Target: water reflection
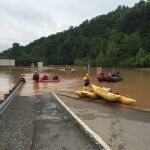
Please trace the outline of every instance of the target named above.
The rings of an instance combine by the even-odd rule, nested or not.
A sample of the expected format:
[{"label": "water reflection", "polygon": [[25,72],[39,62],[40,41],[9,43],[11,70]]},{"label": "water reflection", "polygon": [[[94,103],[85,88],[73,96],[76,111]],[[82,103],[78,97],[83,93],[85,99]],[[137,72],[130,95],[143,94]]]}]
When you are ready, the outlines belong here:
[{"label": "water reflection", "polygon": [[39,87],[39,82],[33,82],[33,89],[35,93],[39,93],[40,85]]}]

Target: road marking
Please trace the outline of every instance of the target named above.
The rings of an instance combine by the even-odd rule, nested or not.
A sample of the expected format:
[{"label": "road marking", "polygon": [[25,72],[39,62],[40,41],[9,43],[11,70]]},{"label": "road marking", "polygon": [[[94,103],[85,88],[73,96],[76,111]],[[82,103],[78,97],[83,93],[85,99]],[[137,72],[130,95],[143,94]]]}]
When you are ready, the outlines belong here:
[{"label": "road marking", "polygon": [[86,125],[74,112],[72,112],[70,108],[62,102],[60,98],[53,92],[52,93],[52,94],[57,100],[70,114],[79,124],[87,134],[95,140],[97,144],[98,144],[103,147],[103,150],[111,150],[111,148],[104,142],[100,136],[96,134],[93,130]]}]

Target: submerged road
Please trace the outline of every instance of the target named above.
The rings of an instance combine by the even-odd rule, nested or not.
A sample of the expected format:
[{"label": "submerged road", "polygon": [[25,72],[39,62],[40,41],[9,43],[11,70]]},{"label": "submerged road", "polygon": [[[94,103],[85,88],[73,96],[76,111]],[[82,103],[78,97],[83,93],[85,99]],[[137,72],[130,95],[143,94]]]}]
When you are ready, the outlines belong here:
[{"label": "submerged road", "polygon": [[96,133],[109,145],[112,150],[149,150],[150,148],[150,112],[145,112],[137,110],[134,110],[130,108],[120,106],[120,105],[115,103],[111,103],[101,100],[90,100],[86,98],[81,99],[73,98],[72,98],[68,96],[63,96],[58,94],[58,96],[76,115],[80,118]]},{"label": "submerged road", "polygon": [[[44,85],[47,88],[41,89],[39,84],[30,84],[28,83],[23,86],[19,96],[16,96],[14,100],[4,113],[0,117],[0,150],[96,150],[97,148],[93,142],[83,133],[77,125],[70,119],[51,94],[48,94],[50,91],[56,88],[52,83],[50,89],[46,85],[48,84],[42,84],[42,88]],[[86,98],[82,99],[72,98],[68,96],[63,96],[59,94],[57,95],[69,108],[97,134],[110,146],[112,150],[149,150],[150,144],[150,113],[131,109],[115,103],[109,103],[103,100],[90,100]],[[34,88],[37,86],[39,88]],[[32,88],[35,90],[34,92]]]},{"label": "submerged road", "polygon": [[64,113],[62,108],[56,102],[51,94],[44,94],[46,95],[26,96],[16,96],[14,100],[4,113],[0,117],[0,150],[96,150],[98,149],[93,142],[89,140],[89,139],[80,129],[76,123],[75,123]]}]

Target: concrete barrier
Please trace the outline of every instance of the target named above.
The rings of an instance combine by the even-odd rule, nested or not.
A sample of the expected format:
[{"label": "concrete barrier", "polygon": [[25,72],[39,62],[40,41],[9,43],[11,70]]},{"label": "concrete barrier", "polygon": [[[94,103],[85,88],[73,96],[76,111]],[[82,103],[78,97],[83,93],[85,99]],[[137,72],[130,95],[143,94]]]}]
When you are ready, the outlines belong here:
[{"label": "concrete barrier", "polygon": [[16,94],[16,93],[20,88],[22,84],[22,82],[18,82],[13,88],[13,90],[9,91],[9,93],[5,98],[7,99],[3,99],[5,100],[0,104],[0,115],[2,115],[2,114],[10,104],[13,100]]},{"label": "concrete barrier", "polygon": [[101,150],[111,150],[111,148],[103,141],[101,137],[97,135],[94,131],[85,124],[74,112],[72,112],[70,108],[66,106],[54,92],[52,92],[52,94],[61,105],[78,124],[83,131],[87,134],[88,134],[89,137],[98,145]]}]

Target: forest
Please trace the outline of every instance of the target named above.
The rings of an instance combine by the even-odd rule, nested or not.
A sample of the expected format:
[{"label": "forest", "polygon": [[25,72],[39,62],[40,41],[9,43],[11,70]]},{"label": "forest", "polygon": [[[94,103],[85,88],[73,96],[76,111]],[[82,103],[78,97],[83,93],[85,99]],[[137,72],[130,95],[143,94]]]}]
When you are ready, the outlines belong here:
[{"label": "forest", "polygon": [[25,46],[22,46],[18,43],[14,43],[11,48],[7,49],[0,53],[0,58],[7,58],[16,59],[16,66],[28,66],[34,62],[43,61],[45,65],[74,65],[83,66],[89,64],[92,66],[115,67],[150,67],[150,2],[141,0],[139,3],[137,3],[131,8],[127,6],[120,6],[115,10],[105,15],[101,15],[94,18],[90,20],[86,20],[76,27],[70,26],[68,30],[51,35],[47,37],[42,37],[32,42]]}]

